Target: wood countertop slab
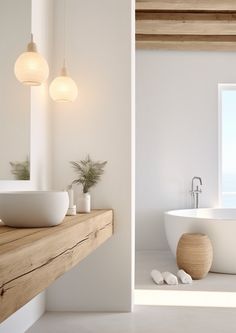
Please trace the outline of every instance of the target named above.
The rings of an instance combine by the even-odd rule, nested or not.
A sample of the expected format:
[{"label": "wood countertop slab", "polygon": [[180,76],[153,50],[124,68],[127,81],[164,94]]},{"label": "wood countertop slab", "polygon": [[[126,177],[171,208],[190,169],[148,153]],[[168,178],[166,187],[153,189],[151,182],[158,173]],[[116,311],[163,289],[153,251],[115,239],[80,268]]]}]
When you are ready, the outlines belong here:
[{"label": "wood countertop slab", "polygon": [[45,289],[60,276],[77,264],[108,239],[113,233],[113,210],[95,210],[88,214],[81,214],[66,217],[60,225],[54,227],[40,228],[13,228],[0,224],[0,323],[34,297]]}]

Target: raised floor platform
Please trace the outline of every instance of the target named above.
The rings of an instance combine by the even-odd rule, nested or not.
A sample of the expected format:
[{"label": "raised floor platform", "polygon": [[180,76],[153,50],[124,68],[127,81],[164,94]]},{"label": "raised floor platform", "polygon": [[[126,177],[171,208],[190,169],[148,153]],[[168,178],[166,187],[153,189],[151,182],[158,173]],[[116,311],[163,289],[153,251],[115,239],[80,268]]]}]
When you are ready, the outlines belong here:
[{"label": "raised floor platform", "polygon": [[158,305],[181,306],[198,306],[231,307],[236,307],[236,275],[224,274],[209,273],[206,278],[199,280],[195,280],[191,285],[181,284],[173,286],[163,285],[156,285],[149,276],[152,269],[156,269],[162,272],[165,271],[169,271],[176,275],[178,270],[174,256],[168,251],[136,251],[136,258],[135,291],[135,304],[140,305]]}]

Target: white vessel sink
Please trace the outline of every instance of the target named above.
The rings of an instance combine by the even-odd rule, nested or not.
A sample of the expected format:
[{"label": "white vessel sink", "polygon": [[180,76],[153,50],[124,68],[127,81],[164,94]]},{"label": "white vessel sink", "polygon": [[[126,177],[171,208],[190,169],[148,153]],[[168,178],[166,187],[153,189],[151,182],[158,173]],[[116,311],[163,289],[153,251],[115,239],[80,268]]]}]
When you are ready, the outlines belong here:
[{"label": "white vessel sink", "polygon": [[58,225],[63,221],[69,205],[68,193],[65,191],[21,191],[17,192],[8,192],[0,193],[0,218],[4,224],[14,227],[46,227]]}]

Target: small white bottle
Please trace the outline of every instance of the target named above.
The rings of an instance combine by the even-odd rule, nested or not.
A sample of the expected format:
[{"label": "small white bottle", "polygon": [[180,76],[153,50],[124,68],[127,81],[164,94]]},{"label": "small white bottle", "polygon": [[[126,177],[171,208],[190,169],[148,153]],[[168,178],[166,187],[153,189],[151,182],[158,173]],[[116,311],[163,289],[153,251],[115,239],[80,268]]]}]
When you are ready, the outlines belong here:
[{"label": "small white bottle", "polygon": [[76,205],[74,205],[74,191],[72,187],[73,186],[69,186],[67,190],[69,198],[69,207],[66,215],[71,216],[76,215]]}]

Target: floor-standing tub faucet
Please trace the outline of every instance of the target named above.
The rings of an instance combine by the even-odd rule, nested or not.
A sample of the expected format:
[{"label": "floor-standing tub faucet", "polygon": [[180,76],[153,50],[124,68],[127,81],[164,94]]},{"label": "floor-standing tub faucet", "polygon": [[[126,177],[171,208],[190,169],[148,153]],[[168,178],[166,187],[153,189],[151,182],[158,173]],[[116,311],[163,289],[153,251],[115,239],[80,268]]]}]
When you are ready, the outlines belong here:
[{"label": "floor-standing tub faucet", "polygon": [[[201,188],[202,184],[202,180],[201,177],[193,177],[192,179],[191,188],[191,192],[190,190],[191,195],[193,198],[194,204],[194,208],[199,208],[199,195],[202,191]],[[197,182],[199,183],[197,186]]]}]

